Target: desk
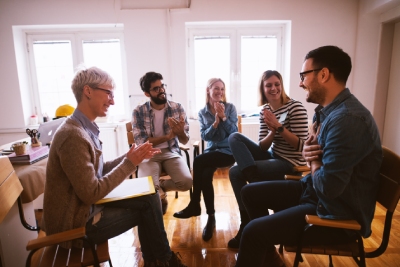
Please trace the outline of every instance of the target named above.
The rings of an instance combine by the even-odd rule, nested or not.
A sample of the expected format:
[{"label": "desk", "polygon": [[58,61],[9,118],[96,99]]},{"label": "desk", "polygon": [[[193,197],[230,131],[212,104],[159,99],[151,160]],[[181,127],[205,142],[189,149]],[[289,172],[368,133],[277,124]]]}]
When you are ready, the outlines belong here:
[{"label": "desk", "polygon": [[[44,189],[46,173],[47,158],[39,161],[33,164],[29,165],[13,164],[14,169],[21,183],[23,188],[23,192],[21,193],[21,197],[22,203],[27,203],[31,202],[44,192]],[[30,137],[15,141],[11,143],[5,144],[0,146],[0,151],[3,149],[9,149],[13,143],[18,142],[26,141],[30,141]]]},{"label": "desk", "polygon": [[[15,203],[3,221],[0,225],[0,255],[3,267],[14,267],[25,266],[25,262],[28,255],[28,251],[26,251],[26,245],[29,240],[37,238],[37,232],[27,230],[21,225],[17,203]],[[30,165],[13,165],[17,175],[19,178],[23,187],[23,191],[21,196],[25,218],[28,223],[32,225],[36,225],[33,201],[44,192],[45,176],[47,162],[47,158]],[[8,149],[11,145],[7,144],[3,146]]]}]

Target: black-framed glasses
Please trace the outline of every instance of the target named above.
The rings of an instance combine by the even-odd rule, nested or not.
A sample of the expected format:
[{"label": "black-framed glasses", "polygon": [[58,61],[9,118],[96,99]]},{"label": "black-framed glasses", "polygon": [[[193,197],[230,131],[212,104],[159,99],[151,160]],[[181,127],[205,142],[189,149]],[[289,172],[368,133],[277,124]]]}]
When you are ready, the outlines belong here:
[{"label": "black-framed glasses", "polygon": [[107,93],[109,99],[112,100],[114,99],[114,95],[113,91],[106,89],[96,87],[92,87],[92,89],[96,90],[100,90],[106,92],[106,95]]},{"label": "black-framed glasses", "polygon": [[304,80],[304,75],[315,71],[319,71],[323,69],[321,68],[317,69],[315,69],[302,72],[299,73],[301,81],[303,82]]},{"label": "black-framed glasses", "polygon": [[153,87],[155,88],[150,89],[150,91],[154,91],[155,93],[159,93],[161,89],[162,89],[166,90],[167,86],[167,84],[161,84],[161,86]]}]

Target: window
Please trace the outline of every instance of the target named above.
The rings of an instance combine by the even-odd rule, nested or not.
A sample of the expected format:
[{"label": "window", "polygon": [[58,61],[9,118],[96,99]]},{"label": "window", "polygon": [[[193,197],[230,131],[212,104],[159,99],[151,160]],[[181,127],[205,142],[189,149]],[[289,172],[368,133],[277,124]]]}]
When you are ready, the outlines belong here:
[{"label": "window", "polygon": [[284,40],[286,24],[281,22],[277,23],[269,22],[262,23],[240,22],[224,23],[186,23],[188,39],[188,81],[189,95],[194,95],[189,100],[190,117],[197,118],[198,111],[205,106],[206,85],[207,80],[213,77],[221,78],[225,82],[228,101],[234,103],[239,113],[252,113],[258,110],[257,106],[258,100],[258,85],[261,75],[265,70],[272,69],[279,70],[285,79],[284,70]]},{"label": "window", "polygon": [[96,66],[108,72],[114,79],[116,84],[115,101],[117,104],[110,107],[107,117],[111,121],[123,119],[129,116],[129,107],[127,94],[126,77],[123,66],[125,65],[122,46],[123,42],[123,36],[121,32],[87,32],[83,31],[51,32],[36,32],[27,32],[28,51],[32,81],[33,95],[33,99],[36,112],[39,116],[46,114],[51,118],[55,117],[55,112],[58,107],[65,104],[69,104],[75,107],[76,101],[71,89],[71,83],[74,73],[76,67],[82,63],[87,67]]}]

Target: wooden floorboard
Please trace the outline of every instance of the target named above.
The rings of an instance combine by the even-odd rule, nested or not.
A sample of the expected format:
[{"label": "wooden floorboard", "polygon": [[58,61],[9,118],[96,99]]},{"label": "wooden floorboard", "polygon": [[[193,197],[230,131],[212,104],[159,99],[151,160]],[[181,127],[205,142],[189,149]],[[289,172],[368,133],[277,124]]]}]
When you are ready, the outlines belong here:
[{"label": "wooden floorboard", "polygon": [[[201,239],[202,232],[207,220],[203,200],[202,204],[202,212],[201,216],[185,219],[177,219],[173,217],[173,213],[186,207],[190,200],[188,192],[179,192],[179,198],[175,200],[173,192],[168,194],[169,206],[167,212],[164,216],[164,223],[171,249],[181,255],[185,264],[190,267],[228,267],[235,266],[237,250],[227,249],[227,243],[236,233],[240,224],[237,204],[228,177],[227,169],[216,173],[214,180],[216,219],[216,229],[212,239],[206,242]],[[109,240],[110,251],[113,267],[143,267],[136,227],[121,235]],[[394,217],[389,245],[385,253],[376,259],[367,259],[367,266],[372,267],[385,266],[400,267],[400,234],[398,230],[400,226],[400,206],[398,206]],[[384,211],[378,206],[373,224],[373,235],[365,241],[366,247],[375,247],[381,240],[376,236],[383,230]],[[303,255],[304,261],[299,267],[328,266],[328,256],[310,255]],[[342,257],[333,257],[334,267],[348,267],[357,266],[352,258]],[[293,266],[294,253],[284,252],[283,256],[286,266]],[[104,267],[109,265],[104,263]]]}]

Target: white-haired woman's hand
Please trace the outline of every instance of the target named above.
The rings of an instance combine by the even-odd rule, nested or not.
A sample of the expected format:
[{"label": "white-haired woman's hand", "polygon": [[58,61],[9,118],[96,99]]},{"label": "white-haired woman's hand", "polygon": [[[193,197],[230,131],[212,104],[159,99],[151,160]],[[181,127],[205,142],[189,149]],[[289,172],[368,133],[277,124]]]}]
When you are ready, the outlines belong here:
[{"label": "white-haired woman's hand", "polygon": [[127,158],[136,166],[138,166],[143,160],[152,158],[155,155],[161,153],[161,149],[153,148],[151,142],[150,144],[148,141],[140,145],[133,144],[127,154]]}]

